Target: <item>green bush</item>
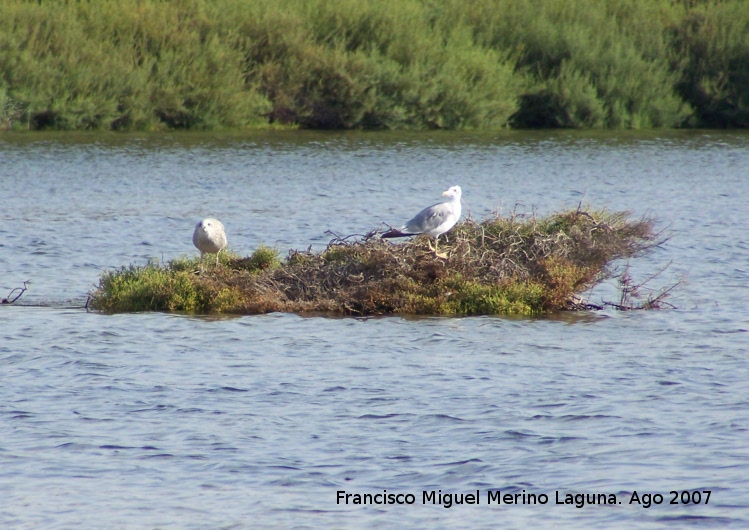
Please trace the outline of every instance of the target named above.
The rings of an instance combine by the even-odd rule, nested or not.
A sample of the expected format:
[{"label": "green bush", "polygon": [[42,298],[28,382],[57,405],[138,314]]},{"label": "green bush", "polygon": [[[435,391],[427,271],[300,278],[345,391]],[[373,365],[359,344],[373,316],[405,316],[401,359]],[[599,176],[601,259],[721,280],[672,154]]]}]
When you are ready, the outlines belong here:
[{"label": "green bush", "polygon": [[747,5],[742,2],[718,2],[694,6],[676,27],[674,41],[674,62],[679,65],[681,76],[676,88],[682,97],[695,108],[694,125],[704,127],[749,127],[749,18]]},{"label": "green bush", "polygon": [[522,3],[505,2],[506,9],[493,11],[495,3],[487,0],[485,10],[477,14],[474,21],[482,41],[495,46],[511,47],[521,51],[517,67],[527,72],[534,82],[532,88],[522,96],[519,112],[512,119],[516,127],[672,127],[681,125],[691,110],[675,93],[676,73],[669,66],[667,26],[668,3],[648,0],[631,0],[627,2],[601,2],[597,0],[532,0]]}]

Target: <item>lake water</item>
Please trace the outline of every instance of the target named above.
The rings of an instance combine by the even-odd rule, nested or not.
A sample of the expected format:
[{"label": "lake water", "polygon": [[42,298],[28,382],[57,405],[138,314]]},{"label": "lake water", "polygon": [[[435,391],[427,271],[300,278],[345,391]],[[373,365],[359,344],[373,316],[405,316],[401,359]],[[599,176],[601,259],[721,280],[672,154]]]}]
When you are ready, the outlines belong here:
[{"label": "lake water", "polygon": [[[242,135],[151,135],[5,134],[0,137],[0,297],[30,279],[29,290],[13,305],[0,306],[0,524],[5,528],[524,528],[531,527],[708,528],[749,526],[749,133],[691,132],[436,134],[333,134],[270,132]],[[663,246],[630,264],[639,280],[672,263],[652,285],[657,288],[684,279],[669,300],[676,310],[622,313],[612,310],[537,318],[332,318],[283,314],[237,317],[208,317],[155,313],[109,315],[85,311],[86,298],[103,270],[196,254],[190,238],[196,222],[214,215],[226,224],[231,249],[247,256],[260,243],[281,249],[322,249],[333,235],[361,234],[387,223],[401,224],[455,183],[463,186],[464,213],[478,219],[513,211],[546,213],[583,204],[653,216],[672,237]],[[408,504],[353,504],[357,497],[385,492]],[[616,505],[556,504],[583,492]],[[588,294],[593,302],[616,299],[615,286],[607,283]],[[439,494],[463,495],[464,504],[446,507],[451,498]]]}]

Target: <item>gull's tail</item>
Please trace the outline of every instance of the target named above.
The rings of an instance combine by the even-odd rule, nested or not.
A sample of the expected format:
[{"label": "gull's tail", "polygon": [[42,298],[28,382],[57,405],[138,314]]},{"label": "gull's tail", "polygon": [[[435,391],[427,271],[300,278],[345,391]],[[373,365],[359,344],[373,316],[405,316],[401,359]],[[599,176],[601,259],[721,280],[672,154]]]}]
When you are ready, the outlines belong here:
[{"label": "gull's tail", "polygon": [[381,238],[385,239],[386,238],[390,238],[405,237],[413,235],[415,234],[413,234],[402,232],[403,231],[397,229],[391,228],[391,229],[381,235]]}]

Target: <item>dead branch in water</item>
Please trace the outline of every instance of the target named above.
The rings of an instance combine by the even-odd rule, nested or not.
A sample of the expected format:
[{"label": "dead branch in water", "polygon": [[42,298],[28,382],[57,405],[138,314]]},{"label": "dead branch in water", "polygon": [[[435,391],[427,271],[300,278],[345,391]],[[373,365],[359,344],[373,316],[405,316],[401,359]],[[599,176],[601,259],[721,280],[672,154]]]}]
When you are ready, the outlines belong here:
[{"label": "dead branch in water", "polygon": [[[683,283],[683,279],[679,279],[674,283],[658,290],[651,289],[646,286],[648,283],[657,278],[670,267],[671,262],[649,277],[637,283],[633,278],[629,270],[629,264],[628,262],[618,280],[620,295],[619,303],[607,301],[603,301],[603,305],[624,311],[650,309],[660,309],[667,307],[674,309],[677,308],[672,304],[665,301],[672,290]],[[643,290],[648,292],[643,294]]]},{"label": "dead branch in water", "polygon": [[0,304],[12,304],[18,300],[24,293],[28,288],[28,284],[32,282],[29,280],[23,282],[23,287],[17,287],[11,290],[6,298],[3,298],[0,302]]}]

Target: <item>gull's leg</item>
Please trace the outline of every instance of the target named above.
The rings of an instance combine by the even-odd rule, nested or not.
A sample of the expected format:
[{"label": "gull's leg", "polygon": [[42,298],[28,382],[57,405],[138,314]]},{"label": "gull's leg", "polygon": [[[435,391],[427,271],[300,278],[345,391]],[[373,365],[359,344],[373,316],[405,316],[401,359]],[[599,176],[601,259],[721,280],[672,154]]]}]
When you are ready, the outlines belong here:
[{"label": "gull's leg", "polygon": [[440,253],[437,251],[438,243],[438,237],[436,237],[435,240],[435,249],[434,247],[435,256],[442,259],[447,259],[447,253],[443,252],[444,253]]}]

